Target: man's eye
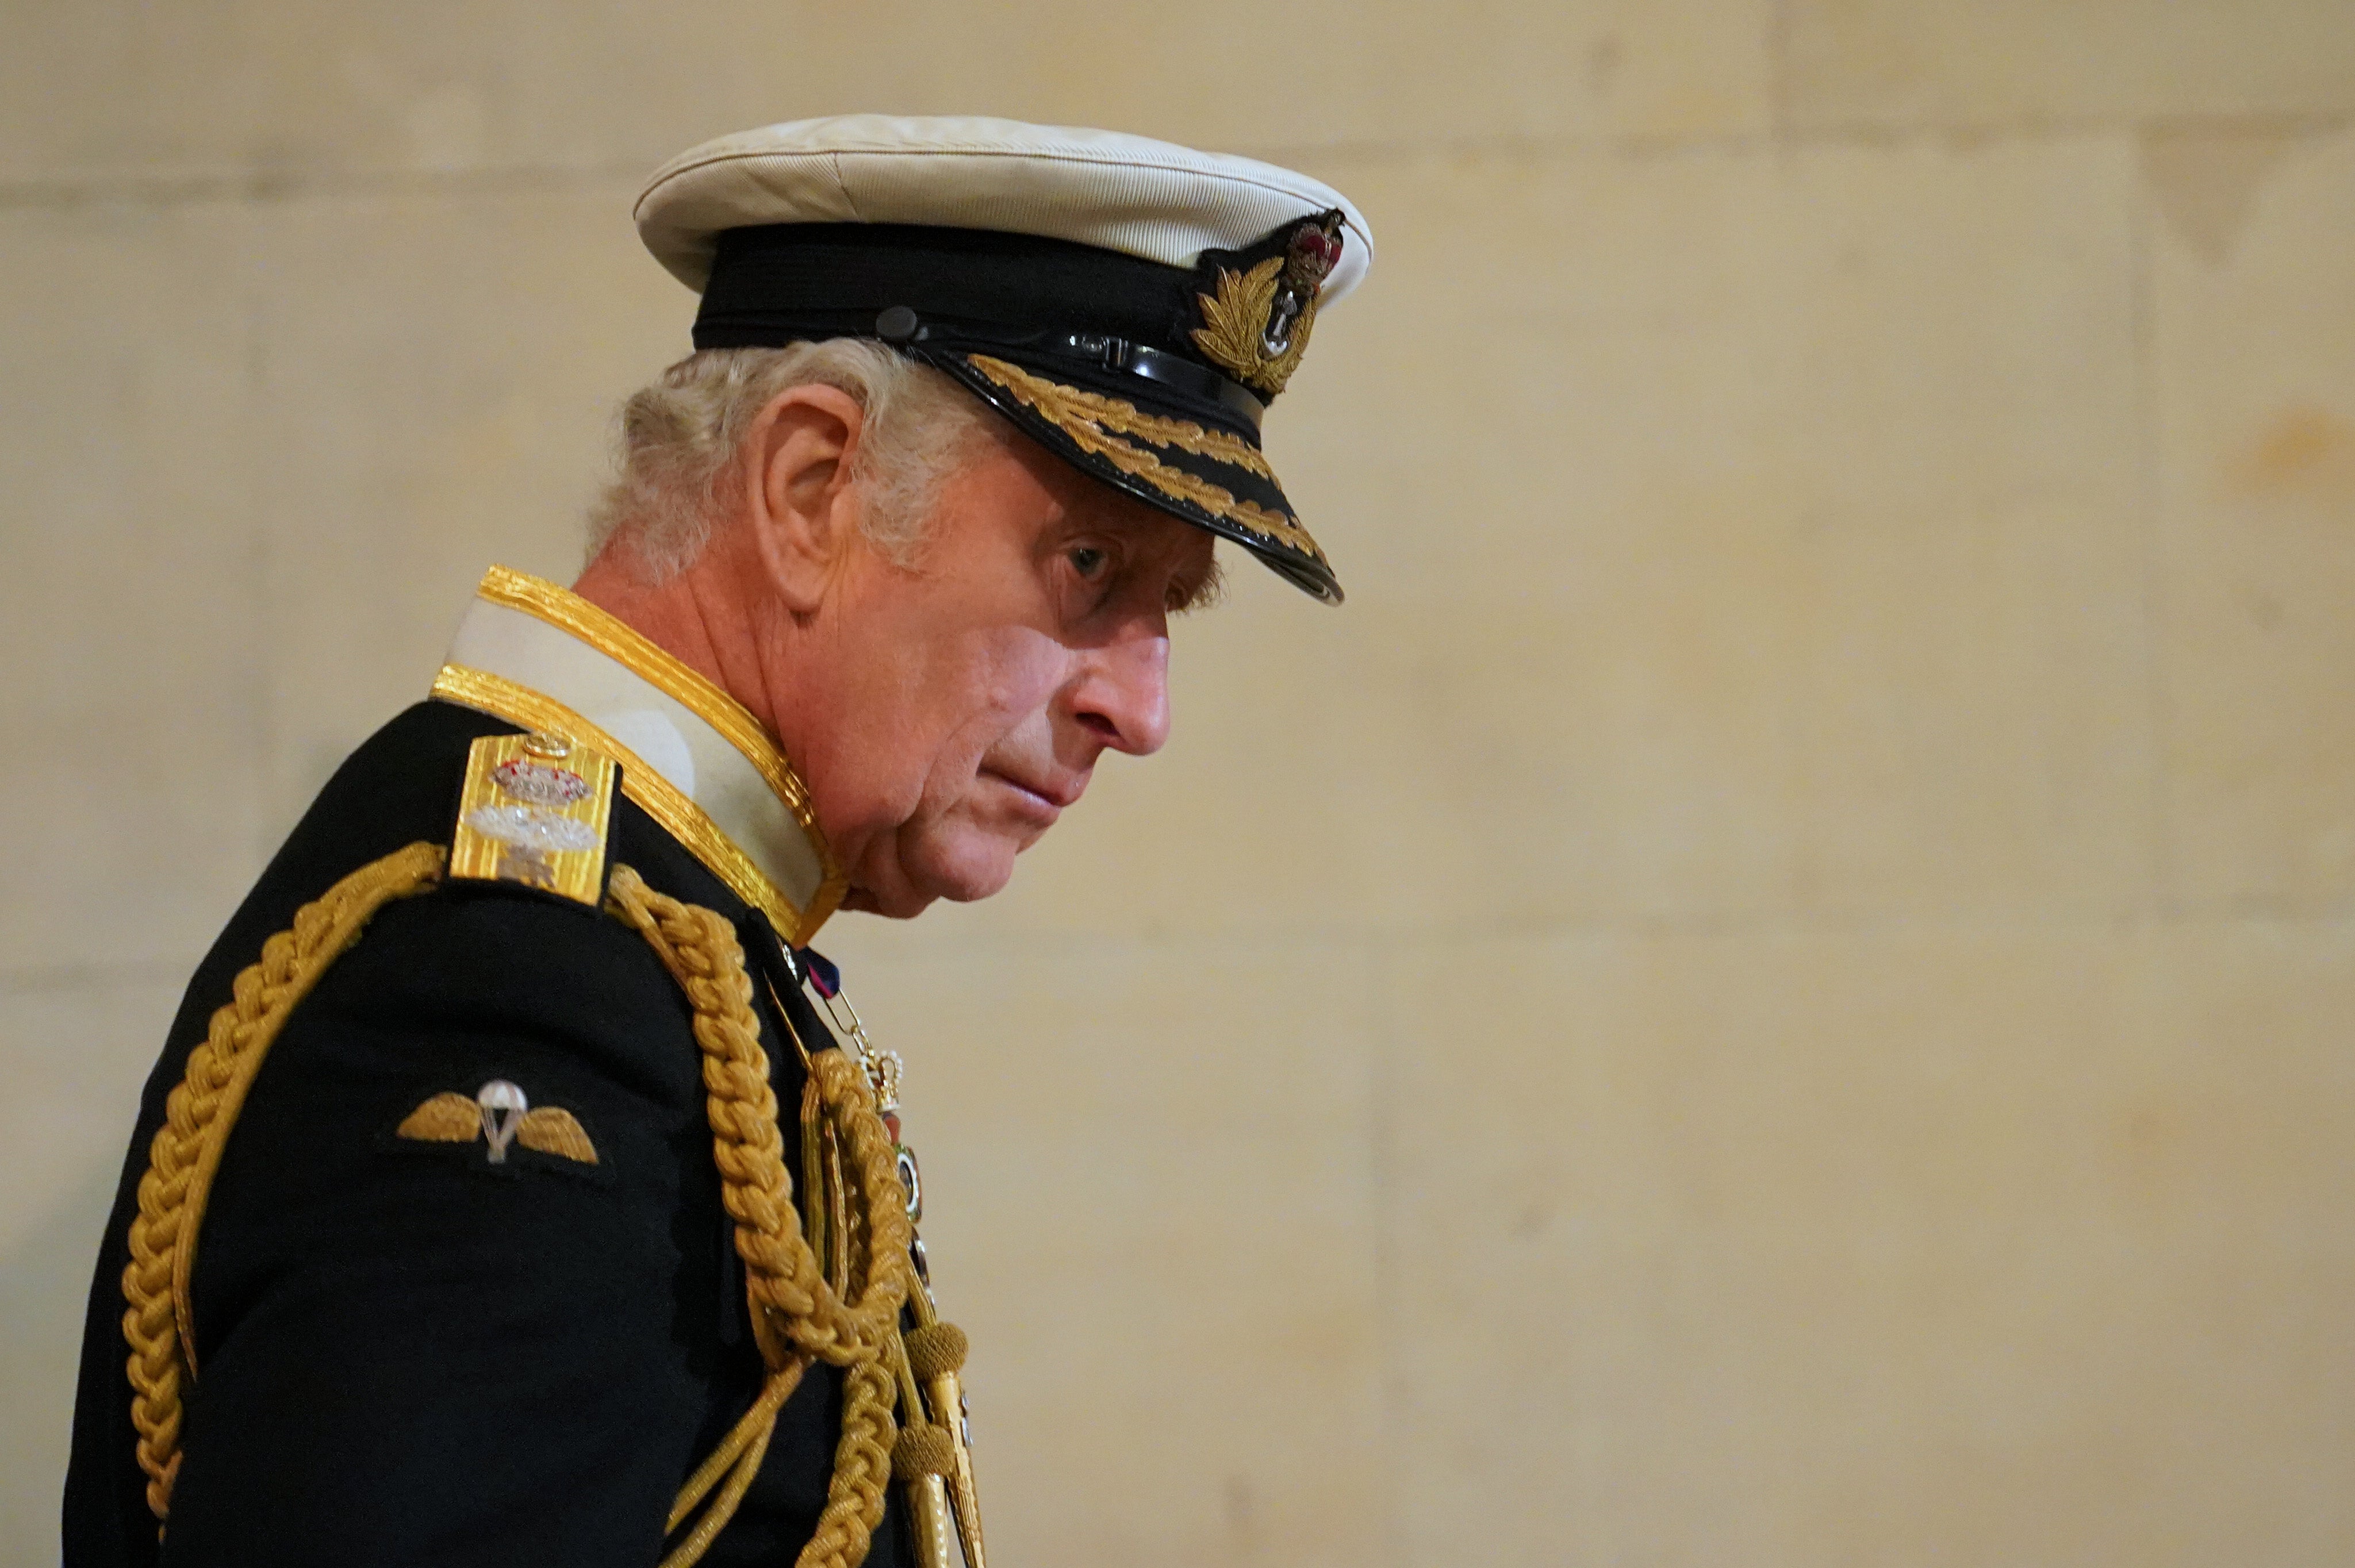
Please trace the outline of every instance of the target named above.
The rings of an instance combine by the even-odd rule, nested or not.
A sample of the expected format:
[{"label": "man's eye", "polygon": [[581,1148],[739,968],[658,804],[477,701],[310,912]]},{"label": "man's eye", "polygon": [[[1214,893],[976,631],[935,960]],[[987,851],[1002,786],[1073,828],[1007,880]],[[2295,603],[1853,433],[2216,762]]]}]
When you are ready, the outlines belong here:
[{"label": "man's eye", "polygon": [[1081,546],[1070,550],[1068,557],[1080,576],[1085,578],[1098,575],[1108,562],[1106,551],[1093,547]]}]

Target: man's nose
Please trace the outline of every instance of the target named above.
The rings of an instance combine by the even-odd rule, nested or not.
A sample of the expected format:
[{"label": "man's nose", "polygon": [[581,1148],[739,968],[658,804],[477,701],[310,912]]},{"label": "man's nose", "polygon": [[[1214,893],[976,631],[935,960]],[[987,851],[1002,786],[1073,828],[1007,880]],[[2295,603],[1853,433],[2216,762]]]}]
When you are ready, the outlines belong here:
[{"label": "man's nose", "polygon": [[1167,741],[1171,723],[1167,690],[1168,640],[1165,630],[1156,630],[1117,640],[1087,654],[1085,670],[1071,692],[1072,709],[1081,726],[1093,731],[1107,747],[1130,755],[1147,756],[1158,750]]}]

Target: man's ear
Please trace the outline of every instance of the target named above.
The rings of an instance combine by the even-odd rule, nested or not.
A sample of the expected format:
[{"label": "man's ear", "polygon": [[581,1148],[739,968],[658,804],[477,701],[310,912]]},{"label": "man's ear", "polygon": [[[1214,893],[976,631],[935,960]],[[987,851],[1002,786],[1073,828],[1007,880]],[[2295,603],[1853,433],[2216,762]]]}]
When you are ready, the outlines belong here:
[{"label": "man's ear", "polygon": [[811,384],[783,391],[762,408],[747,433],[740,458],[748,519],[766,576],[786,609],[794,614],[814,613],[848,559],[858,535],[858,500],[850,479],[864,430],[865,412],[851,396],[831,386]]}]

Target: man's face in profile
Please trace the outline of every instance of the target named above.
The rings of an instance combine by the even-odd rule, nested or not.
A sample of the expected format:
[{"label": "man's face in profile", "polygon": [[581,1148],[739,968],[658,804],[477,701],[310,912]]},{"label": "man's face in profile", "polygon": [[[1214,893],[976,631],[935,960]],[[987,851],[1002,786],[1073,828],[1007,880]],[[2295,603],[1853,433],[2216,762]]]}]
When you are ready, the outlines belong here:
[{"label": "man's face in profile", "polygon": [[1092,480],[1010,431],[988,442],[942,488],[927,540],[914,567],[901,567],[865,545],[850,553],[839,588],[845,711],[826,739],[832,755],[803,757],[820,821],[837,841],[866,835],[845,906],[908,917],[941,896],[962,901],[988,896],[1008,882],[1014,860],[1079,800],[1103,749],[1148,756],[1167,740],[1170,721],[1167,684],[1169,617],[1209,598],[1217,581],[1212,536]]}]

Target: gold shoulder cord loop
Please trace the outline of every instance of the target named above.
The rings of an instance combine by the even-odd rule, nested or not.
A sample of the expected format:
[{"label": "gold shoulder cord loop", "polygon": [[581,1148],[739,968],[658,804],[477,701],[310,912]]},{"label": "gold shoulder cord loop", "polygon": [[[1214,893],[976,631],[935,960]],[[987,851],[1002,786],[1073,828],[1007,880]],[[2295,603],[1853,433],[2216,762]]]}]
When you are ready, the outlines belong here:
[{"label": "gold shoulder cord loop", "polygon": [[292,927],[267,939],[261,960],[235,978],[231,1000],[212,1015],[206,1039],[190,1054],[183,1081],[167,1097],[165,1119],[151,1141],[149,1167],[140,1181],[123,1284],[127,1308],[123,1319],[138,1462],[149,1478],[146,1501],[159,1521],[165,1520],[179,1463],[183,1373],[193,1383],[195,1370],[188,1287],[201,1219],[226,1141],[251,1083],[291,1012],[385,903],[430,891],[442,878],[445,851],[420,842],[360,869],[296,912]]},{"label": "gold shoulder cord loop", "polygon": [[896,1430],[893,1408],[900,1390],[890,1351],[911,1281],[911,1226],[890,1135],[881,1123],[864,1070],[837,1050],[813,1053],[807,1065],[823,1115],[845,1154],[845,1183],[857,1196],[844,1238],[851,1298],[837,1293],[804,1233],[786,1169],[768,1063],[751,1006],[751,982],[731,925],[719,914],[656,893],[626,865],[613,867],[606,908],[643,935],[689,999],[700,1050],[714,1150],[769,1378],[754,1405],[682,1489],[668,1525],[675,1531],[726,1472],[729,1478],[692,1531],[663,1561],[662,1568],[689,1568],[737,1508],[761,1461],[783,1402],[812,1360],[843,1367],[847,1374],[842,1431],[826,1506],[798,1568],[858,1568],[883,1512]]},{"label": "gold shoulder cord loop", "polygon": [[[665,1530],[673,1535],[708,1498],[701,1518],[663,1561],[662,1568],[691,1568],[734,1512],[764,1457],[780,1409],[814,1360],[847,1370],[843,1425],[826,1504],[798,1568],[858,1568],[882,1514],[896,1434],[899,1313],[911,1287],[911,1224],[892,1149],[864,1071],[838,1051],[814,1054],[808,1068],[824,1120],[846,1154],[844,1176],[858,1199],[845,1231],[849,1298],[831,1287],[799,1224],[741,949],[724,916],[652,891],[628,866],[613,867],[605,907],[644,937],[692,1003],[714,1147],[767,1374],[754,1404],[679,1491]],[[133,1415],[151,1510],[165,1521],[181,1456],[182,1383],[195,1381],[188,1284],[208,1190],[246,1094],[290,1014],[386,903],[432,891],[444,877],[447,851],[421,842],[347,875],[265,943],[261,961],[240,973],[169,1098],[141,1181],[123,1280]]]}]

